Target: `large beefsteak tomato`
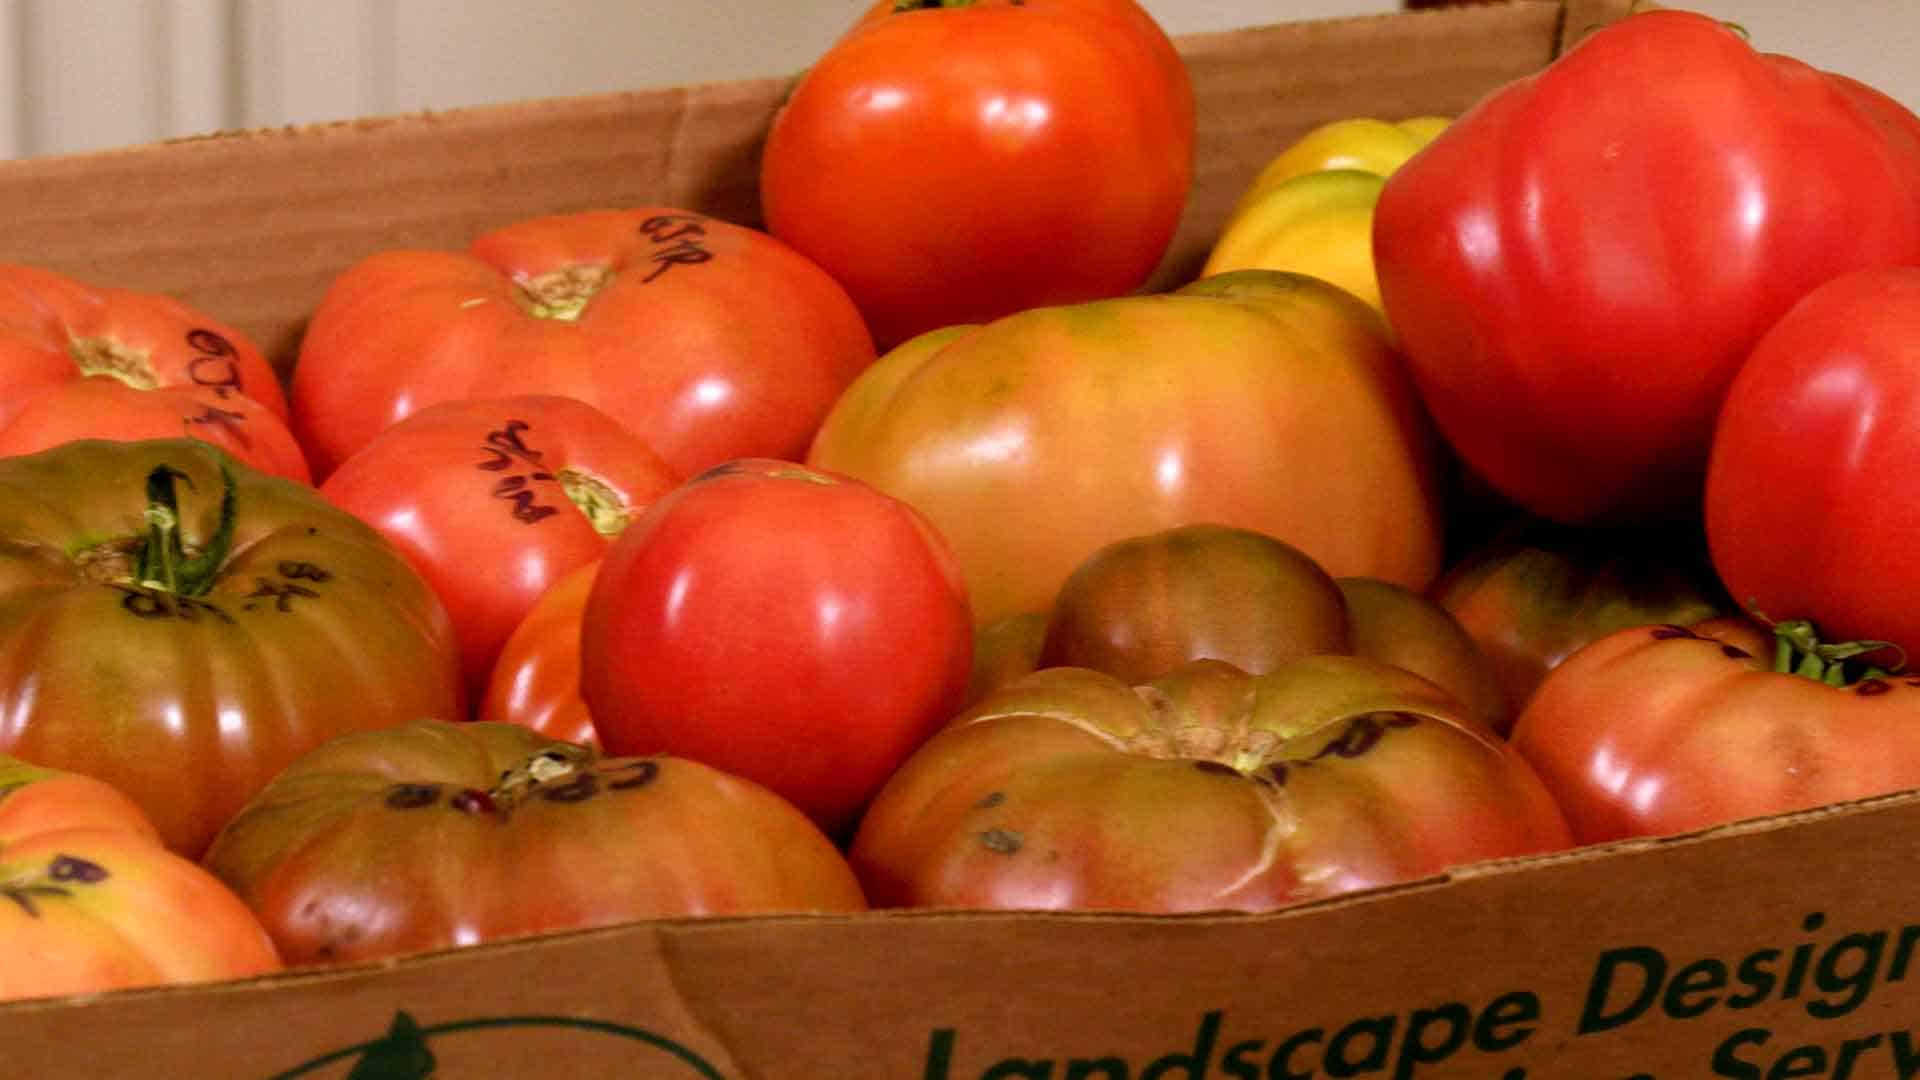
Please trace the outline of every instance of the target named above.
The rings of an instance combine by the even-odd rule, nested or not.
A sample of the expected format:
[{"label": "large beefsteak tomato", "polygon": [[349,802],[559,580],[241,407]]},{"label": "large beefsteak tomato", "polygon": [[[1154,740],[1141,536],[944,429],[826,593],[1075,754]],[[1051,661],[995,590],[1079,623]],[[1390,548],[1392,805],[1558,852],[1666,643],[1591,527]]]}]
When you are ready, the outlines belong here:
[{"label": "large beefsteak tomato", "polygon": [[204,863],[256,911],[288,963],[342,963],[655,916],[861,910],[866,901],[841,852],[799,811],[760,786],[689,760],[661,756],[613,758],[509,724],[419,721],[336,739],[301,757],[237,814],[208,850]]},{"label": "large beefsteak tomato", "polygon": [[162,984],[245,977],[276,970],[282,965],[266,932],[250,910],[222,882],[192,861],[165,848],[153,824],[133,801],[110,785],[81,773],[45,768],[0,754],[0,1000],[94,992]]},{"label": "large beefsteak tomato", "polygon": [[248,798],[301,752],[336,734],[381,727],[420,716],[456,716],[463,707],[454,636],[443,604],[398,551],[370,526],[325,502],[314,489],[241,466],[205,442],[178,439],[129,442],[78,440],[41,453],[0,460],[0,752],[98,777],[128,794],[152,819],[170,848],[192,857]]},{"label": "large beefsteak tomato", "polygon": [[1647,626],[1616,631],[1583,647],[1547,674],[1513,728],[1512,743],[1532,763],[1564,809],[1580,843],[1638,836],[1665,835],[1920,786],[1920,683],[1909,677],[1887,677],[1865,665],[1898,659],[1897,652],[1874,643],[1822,646],[1808,622],[1777,623],[1772,634],[1748,619],[1730,618],[1685,627]]},{"label": "large beefsteak tomato", "polygon": [[849,855],[873,905],[1170,911],[1262,910],[1428,875],[1469,861],[1555,850],[1570,843],[1563,815],[1524,760],[1432,683],[1401,669],[1353,657],[1318,654],[1253,677],[1222,661],[1198,660],[1139,687],[1084,667],[1045,668],[989,694],[934,737],[894,775],[864,816]]},{"label": "large beefsteak tomato", "polygon": [[847,286],[884,349],[941,326],[986,321],[1032,307],[1122,295],[1142,285],[1160,262],[1185,208],[1194,169],[1195,113],[1189,73],[1162,29],[1134,0],[880,0],[800,78],[774,119],[761,158],[760,195],[769,230],[825,267]]},{"label": "large beefsteak tomato", "polygon": [[859,478],[923,511],[956,549],[981,624],[1049,608],[1066,574],[1104,544],[1198,521],[1251,529],[1295,545],[1335,576],[1370,576],[1424,590],[1441,560],[1441,514],[1436,449],[1424,416],[1375,312],[1352,294],[1312,277],[1270,270],[1244,270],[1202,279],[1175,292],[1029,310],[973,329],[944,328],[895,348],[856,382],[829,414],[809,453],[809,463]]},{"label": "large beefsteak tomato", "polygon": [[133,439],[190,436],[214,443],[248,463],[295,480],[307,480],[308,466],[287,425],[288,405],[276,371],[254,343],[240,331],[166,294],[134,289],[91,285],[62,274],[21,264],[0,264],[0,454],[30,453],[75,438]]},{"label": "large beefsteak tomato", "polygon": [[730,458],[749,455],[797,457],[842,389],[875,358],[873,339],[845,290],[817,265],[764,232],[670,207],[557,214],[514,223],[479,236],[465,253],[387,250],[351,266],[332,282],[311,319],[292,376],[293,426],[321,479],[381,430],[426,405],[460,398],[548,394],[576,397],[605,411],[648,441],[682,478]]},{"label": "large beefsteak tomato", "polygon": [[1533,513],[1567,522],[1623,521],[1697,512],[1714,419],[1728,385],[1760,335],[1815,285],[1857,267],[1920,262],[1920,126],[1892,100],[1785,56],[1756,52],[1736,29],[1694,12],[1652,9],[1591,32],[1543,71],[1496,90],[1388,177],[1375,211],[1375,259],[1385,308],[1437,425],[1468,464],[1495,489]]}]

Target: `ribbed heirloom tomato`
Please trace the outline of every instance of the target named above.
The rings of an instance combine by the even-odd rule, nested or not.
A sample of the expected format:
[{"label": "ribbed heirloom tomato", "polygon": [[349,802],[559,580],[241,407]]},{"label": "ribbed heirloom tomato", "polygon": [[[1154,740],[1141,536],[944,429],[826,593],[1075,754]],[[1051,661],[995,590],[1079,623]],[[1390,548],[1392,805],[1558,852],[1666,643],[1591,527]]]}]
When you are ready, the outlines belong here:
[{"label": "ribbed heirloom tomato", "polygon": [[1219,661],[1195,661],[1139,686],[1084,667],[1045,668],[988,695],[926,743],[887,783],[863,818],[849,855],[871,902],[877,905],[1165,911],[1264,910],[1440,872],[1462,862],[1555,850],[1569,843],[1566,823],[1538,777],[1514,751],[1431,682],[1400,669],[1351,656],[1304,656],[1257,677]]},{"label": "ribbed heirloom tomato", "polygon": [[258,348],[243,333],[165,294],[122,288],[92,286],[61,274],[17,264],[0,265],[0,455],[31,453],[76,438],[140,439],[191,436],[210,442],[252,465],[303,482],[308,479],[309,467],[287,424],[288,408],[278,376]]},{"label": "ribbed heirloom tomato", "polygon": [[214,875],[162,845],[157,831],[138,806],[112,786],[80,773],[40,767],[0,754],[0,1000],[104,991],[140,986],[242,977],[273,971],[282,966],[267,933],[249,909]]},{"label": "ribbed heirloom tomato", "polygon": [[1729,384],[1760,335],[1810,289],[1855,267],[1920,262],[1920,121],[1884,95],[1781,55],[1758,52],[1737,30],[1696,12],[1650,9],[1593,31],[1543,70],[1498,90],[1459,118],[1385,181],[1374,220],[1375,257],[1383,302],[1436,424],[1469,465],[1500,493],[1541,516],[1582,524],[1697,512],[1715,416]]},{"label": "ribbed heirloom tomato", "polygon": [[193,858],[234,811],[298,754],[335,734],[377,728],[421,716],[456,716],[463,707],[455,641],[444,605],[396,549],[366,523],[326,503],[314,489],[246,468],[202,441],[177,439],[122,443],[91,439],[0,462],[0,752],[98,777],[123,791],[150,817],[168,846]]},{"label": "ribbed heirloom tomato", "polygon": [[654,917],[863,909],[864,897],[841,853],[802,813],[763,788],[695,762],[664,756],[614,758],[513,725],[422,720],[333,740],[299,759],[236,815],[207,852],[205,864],[257,911],[287,963],[342,963],[528,934]]},{"label": "ribbed heirloom tomato", "polygon": [[760,163],[760,198],[770,231],[825,267],[846,285],[884,349],[938,326],[995,319],[1025,308],[1126,294],[1143,284],[1161,260],[1186,205],[1194,166],[1194,104],[1188,71],[1165,33],[1133,0],[878,0],[833,47],[811,64],[773,120]]},{"label": "ribbed heirloom tomato", "polygon": [[1723,619],[1686,628],[1668,625],[1622,629],[1588,644],[1547,674],[1513,728],[1513,745],[1532,763],[1564,809],[1580,843],[1676,833],[1739,820],[1920,787],[1920,681],[1872,669],[1898,653],[1867,644],[1822,644],[1810,624],[1795,620],[1767,630],[1744,619]]},{"label": "ribbed heirloom tomato", "polygon": [[1255,530],[1297,547],[1335,576],[1369,576],[1424,590],[1440,568],[1441,540],[1436,449],[1417,399],[1375,312],[1352,294],[1315,278],[1272,270],[1245,270],[1208,277],[1170,293],[1033,309],[979,326],[936,330],[895,348],[851,386],[824,422],[808,456],[809,464],[856,477],[920,509],[953,545],[981,625],[1049,607],[1066,574],[1103,544],[1197,521]]},{"label": "ribbed heirloom tomato", "polygon": [[671,752],[759,782],[798,805],[838,839],[898,763],[960,708],[971,661],[972,623],[965,586],[944,540],[915,509],[856,480],[787,462],[747,458],[710,470],[655,502],[611,545],[590,590],[581,625],[581,692],[603,747],[615,754]]},{"label": "ribbed heirloom tomato", "polygon": [[872,337],[844,288],[817,265],[764,232],[680,209],[637,208],[553,215],[513,223],[478,236],[466,252],[384,250],[350,267],[332,282],[310,321],[292,376],[294,426],[321,480],[379,431],[428,404],[461,398],[545,394],[575,397],[599,408],[649,442],[681,479],[730,458],[749,455],[798,456],[842,388],[875,359]]}]

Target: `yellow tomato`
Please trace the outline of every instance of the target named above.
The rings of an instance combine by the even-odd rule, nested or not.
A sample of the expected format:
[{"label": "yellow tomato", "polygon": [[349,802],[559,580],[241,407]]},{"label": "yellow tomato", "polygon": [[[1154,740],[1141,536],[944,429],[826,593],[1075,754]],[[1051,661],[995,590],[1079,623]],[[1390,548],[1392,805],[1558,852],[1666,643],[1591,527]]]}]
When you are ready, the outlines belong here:
[{"label": "yellow tomato", "polygon": [[1380,175],[1355,169],[1338,169],[1304,173],[1273,186],[1235,218],[1217,240],[1203,268],[1202,277],[1234,270],[1256,268],[1303,273],[1337,285],[1366,301],[1375,311],[1383,311],[1370,247],[1373,213],[1384,180]]},{"label": "yellow tomato", "polygon": [[1297,176],[1328,170],[1357,170],[1387,177],[1449,124],[1448,117],[1424,116],[1393,122],[1365,117],[1336,120],[1311,130],[1275,156],[1247,189],[1233,215],[1260,198],[1264,191]]}]

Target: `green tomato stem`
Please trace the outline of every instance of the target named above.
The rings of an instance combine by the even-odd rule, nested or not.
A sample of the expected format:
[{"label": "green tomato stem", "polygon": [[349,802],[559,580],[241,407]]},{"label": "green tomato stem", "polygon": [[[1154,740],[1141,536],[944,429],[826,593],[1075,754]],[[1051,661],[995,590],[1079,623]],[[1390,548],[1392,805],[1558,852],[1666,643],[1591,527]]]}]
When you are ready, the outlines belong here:
[{"label": "green tomato stem", "polygon": [[149,529],[136,566],[136,577],[142,586],[180,596],[200,596],[209,591],[232,546],[236,514],[236,481],[227,463],[220,464],[223,487],[218,526],[201,553],[188,558],[180,530],[177,481],[186,480],[191,488],[191,478],[180,470],[164,463],[151,470],[145,481],[147,505],[143,515]]},{"label": "green tomato stem", "polygon": [[[1872,640],[1831,643],[1822,642],[1811,620],[1799,619],[1774,624],[1775,650],[1774,671],[1813,679],[1834,687],[1844,687],[1867,679],[1884,678],[1905,668],[1905,651],[1890,641]],[[1890,665],[1853,663],[1851,671],[1848,664],[1869,654],[1891,650],[1896,660]]]}]

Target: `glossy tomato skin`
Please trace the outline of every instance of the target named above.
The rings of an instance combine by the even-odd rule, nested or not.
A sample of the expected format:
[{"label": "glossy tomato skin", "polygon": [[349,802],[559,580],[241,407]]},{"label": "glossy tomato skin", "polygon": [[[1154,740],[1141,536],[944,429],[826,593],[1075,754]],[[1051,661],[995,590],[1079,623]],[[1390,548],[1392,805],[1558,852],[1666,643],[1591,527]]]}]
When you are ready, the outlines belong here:
[{"label": "glossy tomato skin", "polygon": [[763,784],[794,803],[838,838],[899,762],[960,708],[970,670],[973,624],[964,583],[943,539],[918,511],[858,481],[788,462],[744,458],[699,476],[653,504],[610,546],[589,595],[581,626],[581,692],[603,746],[613,754],[665,752],[685,756]]},{"label": "glossy tomato skin", "polygon": [[552,738],[586,745],[597,741],[592,719],[580,694],[580,635],[585,606],[601,563],[598,558],[562,576],[537,599],[502,647],[477,710],[477,720],[518,724]]},{"label": "glossy tomato skin", "polygon": [[1361,300],[1321,280],[1276,271],[1251,270],[1213,276],[1171,293],[1030,310],[966,331],[948,329],[902,344],[851,386],[821,427],[808,463],[857,477],[921,509],[954,545],[981,624],[1048,607],[1072,569],[1106,543],[1198,521],[1252,529],[1293,544],[1335,576],[1373,576],[1423,590],[1440,568],[1441,504],[1434,442],[1417,400],[1375,314]]},{"label": "glossy tomato skin", "polygon": [[62,274],[20,264],[0,264],[0,389],[0,427],[40,389],[92,375],[110,376],[137,388],[188,387],[202,391],[211,403],[226,403],[239,394],[250,398],[284,421],[288,417],[287,399],[275,370],[256,345],[241,331],[165,294],[142,290],[92,285]]},{"label": "glossy tomato skin", "polygon": [[1619,630],[1576,652],[1546,677],[1514,727],[1513,741],[1556,795],[1581,843],[1636,836],[1665,835],[1920,786],[1920,692],[1908,678],[1869,678],[1844,687],[1772,669],[1774,646],[1764,629],[1746,620],[1720,620],[1693,628],[1653,626]]},{"label": "glossy tomato skin", "polygon": [[[181,439],[129,442],[83,440],[32,455],[0,460],[0,673],[0,752],[98,777],[125,792],[150,816],[170,848],[194,858],[230,814],[299,753],[333,735],[428,715],[463,715],[456,646],[446,611],[430,588],[378,531],[323,501],[314,489],[236,465],[205,442]],[[226,489],[222,467],[233,475],[232,547],[204,573],[205,591],[195,594],[140,578],[136,555],[148,544],[149,484],[160,465],[176,470],[179,534],[188,557],[210,554]]]},{"label": "glossy tomato skin", "polygon": [[1146,282],[1171,241],[1193,181],[1194,98],[1187,70],[1162,29],[1132,0],[981,0],[965,5],[878,3],[802,75],[773,121],[761,159],[760,196],[769,230],[827,268],[851,292],[884,349],[941,326],[992,320],[1022,309],[1126,294]]},{"label": "glossy tomato skin", "polygon": [[10,421],[0,429],[0,457],[34,453],[80,438],[102,438],[122,441],[190,437],[205,441],[258,470],[304,484],[311,483],[311,472],[303,450],[283,419],[263,404],[246,395],[234,394],[222,399],[200,387],[172,386],[138,389],[108,376],[95,376],[61,382],[34,395],[14,412]]},{"label": "glossy tomato skin", "polygon": [[373,525],[395,545],[434,588],[450,613],[461,648],[463,674],[472,699],[481,696],[502,646],[542,594],[567,573],[598,559],[629,519],[677,484],[677,477],[646,441],[598,408],[576,399],[551,394],[462,399],[428,406],[383,431],[328,476],[318,490],[328,501]]},{"label": "glossy tomato skin", "polygon": [[875,359],[871,336],[845,290],[820,267],[762,231],[670,207],[559,214],[516,222],[477,237],[467,252],[382,251],[349,268],[332,282],[309,323],[292,376],[294,425],[317,476],[323,478],[379,431],[426,405],[459,398],[545,394],[576,397],[603,410],[650,442],[681,479],[726,459],[747,455],[798,456],[841,389]]},{"label": "glossy tomato skin", "polygon": [[1134,684],[1144,683],[1197,659],[1219,660],[1258,676],[1306,656],[1331,653],[1365,657],[1412,671],[1455,695],[1476,719],[1496,725],[1503,716],[1489,667],[1470,637],[1449,615],[1418,592],[1376,578],[1335,578],[1299,549],[1260,532],[1200,522],[1117,541],[1098,550],[1068,576],[1047,615],[1044,636],[1033,666],[1089,667]]},{"label": "glossy tomato skin", "polygon": [[1502,494],[1536,514],[1573,524],[1697,513],[1714,417],[1730,381],[1759,336],[1811,287],[1852,268],[1920,261],[1920,135],[1894,104],[1786,57],[1755,52],[1734,29],[1697,13],[1658,9],[1634,15],[1588,35],[1548,68],[1491,94],[1388,178],[1376,211],[1375,254],[1385,307],[1437,425],[1468,464]]},{"label": "glossy tomato skin", "polygon": [[1810,619],[1831,640],[1889,639],[1920,659],[1920,615],[1913,602],[1920,580],[1913,567],[1912,538],[1920,533],[1920,501],[1909,482],[1920,454],[1920,268],[1869,269],[1842,276],[1811,292],[1764,335],[1734,380],[1716,429],[1706,488],[1706,524],[1713,563],[1735,601],[1772,619]]},{"label": "glossy tomato skin", "polygon": [[257,912],[291,964],[347,963],[529,934],[655,917],[862,910],[865,900],[841,853],[800,812],[765,789],[694,762],[665,756],[608,758],[516,725],[419,720],[385,730],[336,739],[300,758],[236,816],[207,852],[205,863]]},{"label": "glossy tomato skin", "polygon": [[1562,526],[1525,519],[1470,547],[1432,586],[1428,595],[1475,641],[1496,682],[1508,728],[1547,673],[1587,643],[1618,630],[1661,623],[1686,626],[1734,615],[1737,610],[1721,589],[1694,529],[1622,530]]},{"label": "glossy tomato skin", "polygon": [[102,992],[137,987],[246,977],[279,970],[281,963],[264,928],[242,902],[213,875],[162,845],[157,829],[135,803],[112,786],[84,774],[40,767],[0,754],[0,901],[0,989],[0,1000]]},{"label": "glossy tomato skin", "polygon": [[863,818],[849,854],[874,906],[1100,909],[1158,912],[1269,909],[1440,872],[1464,861],[1557,850],[1570,842],[1561,813],[1523,760],[1432,683],[1399,669],[1352,657],[1319,654],[1253,677],[1219,661],[1197,661],[1140,687],[1086,668],[1045,668],[987,695],[934,737],[895,774]]}]

